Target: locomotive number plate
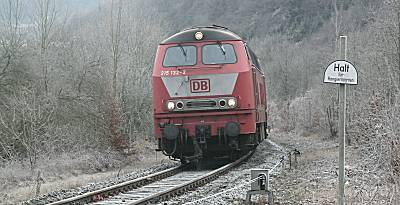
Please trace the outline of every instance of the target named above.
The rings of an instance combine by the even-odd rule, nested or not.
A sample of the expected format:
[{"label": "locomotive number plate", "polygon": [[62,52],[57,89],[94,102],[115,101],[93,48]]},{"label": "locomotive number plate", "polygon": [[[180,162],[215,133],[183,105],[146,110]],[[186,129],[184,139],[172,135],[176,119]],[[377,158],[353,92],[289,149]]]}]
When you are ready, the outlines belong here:
[{"label": "locomotive number plate", "polygon": [[190,82],[190,89],[191,93],[195,93],[210,92],[210,80],[208,79],[191,79]]},{"label": "locomotive number plate", "polygon": [[184,75],[186,74],[185,70],[180,71],[176,70],[163,70],[160,72],[160,76],[173,76]]}]

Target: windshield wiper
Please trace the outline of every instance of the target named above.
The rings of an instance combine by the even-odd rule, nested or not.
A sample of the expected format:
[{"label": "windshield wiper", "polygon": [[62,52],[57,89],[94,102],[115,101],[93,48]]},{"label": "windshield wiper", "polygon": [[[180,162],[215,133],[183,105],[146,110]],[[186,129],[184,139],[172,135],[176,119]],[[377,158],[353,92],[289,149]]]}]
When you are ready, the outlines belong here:
[{"label": "windshield wiper", "polygon": [[218,45],[221,51],[224,56],[226,55],[226,52],[223,46],[220,42],[217,42]]},{"label": "windshield wiper", "polygon": [[186,81],[186,83],[189,82],[190,78],[189,76],[182,76],[183,78],[180,84],[177,88],[175,93],[174,93],[177,97],[179,93],[178,92],[180,89],[184,84]]},{"label": "windshield wiper", "polygon": [[185,58],[185,63],[187,60],[187,54],[185,50],[181,44],[178,44]]}]

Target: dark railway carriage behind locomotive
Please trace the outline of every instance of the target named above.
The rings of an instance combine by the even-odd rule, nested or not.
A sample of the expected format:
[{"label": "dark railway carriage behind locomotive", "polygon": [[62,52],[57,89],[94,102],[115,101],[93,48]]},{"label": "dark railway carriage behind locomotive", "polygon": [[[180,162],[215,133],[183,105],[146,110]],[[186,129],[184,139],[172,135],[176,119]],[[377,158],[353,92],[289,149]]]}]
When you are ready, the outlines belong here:
[{"label": "dark railway carriage behind locomotive", "polygon": [[256,56],[240,37],[226,28],[215,26],[208,27],[197,27],[184,30],[164,40],[159,46],[156,55],[152,79],[153,89],[154,124],[155,134],[159,144],[159,151],[163,151],[165,155],[187,162],[201,158],[214,158],[231,157],[250,149],[254,149],[266,136],[266,102],[265,79],[260,67]]}]

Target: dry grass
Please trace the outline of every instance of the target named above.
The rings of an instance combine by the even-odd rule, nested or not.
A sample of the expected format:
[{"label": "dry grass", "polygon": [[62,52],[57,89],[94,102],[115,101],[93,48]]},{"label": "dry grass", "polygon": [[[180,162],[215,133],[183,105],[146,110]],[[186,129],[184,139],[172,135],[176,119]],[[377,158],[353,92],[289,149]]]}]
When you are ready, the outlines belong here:
[{"label": "dry grass", "polygon": [[[276,191],[275,195],[279,200],[280,204],[336,204],[338,187],[338,142],[331,139],[324,139],[316,135],[301,136],[294,134],[273,134],[272,137],[277,143],[285,144],[289,149],[295,148],[300,150],[301,154],[297,168],[291,170],[287,170],[273,182],[273,187]],[[346,199],[348,204],[381,204],[396,205],[400,203],[396,189],[396,185],[388,177],[390,173],[367,155],[359,147],[351,146],[346,148]]]},{"label": "dry grass", "polygon": [[37,181],[36,183],[37,171],[41,170],[43,181],[40,187],[40,194],[42,195],[57,190],[78,187],[90,183],[101,181],[138,170],[152,165],[159,164],[166,160],[164,156],[150,148],[152,145],[146,145],[147,149],[142,148],[134,155],[124,158],[115,153],[86,153],[77,157],[76,154],[65,154],[61,155],[55,159],[42,159],[38,164],[38,169],[32,173],[28,167],[24,166],[17,162],[10,162],[0,168],[0,204],[16,204],[31,198],[35,196]]}]

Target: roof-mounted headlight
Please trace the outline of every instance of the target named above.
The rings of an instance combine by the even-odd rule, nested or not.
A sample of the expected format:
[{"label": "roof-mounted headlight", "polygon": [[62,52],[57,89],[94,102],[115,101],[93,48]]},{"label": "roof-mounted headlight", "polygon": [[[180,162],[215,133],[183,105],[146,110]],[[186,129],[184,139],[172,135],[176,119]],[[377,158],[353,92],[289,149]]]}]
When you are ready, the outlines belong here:
[{"label": "roof-mounted headlight", "polygon": [[199,31],[200,32],[196,32],[195,35],[195,39],[198,40],[202,40],[204,36],[204,34],[203,33]]}]

